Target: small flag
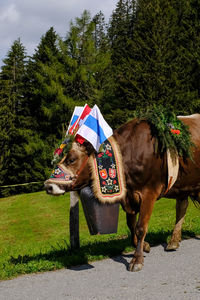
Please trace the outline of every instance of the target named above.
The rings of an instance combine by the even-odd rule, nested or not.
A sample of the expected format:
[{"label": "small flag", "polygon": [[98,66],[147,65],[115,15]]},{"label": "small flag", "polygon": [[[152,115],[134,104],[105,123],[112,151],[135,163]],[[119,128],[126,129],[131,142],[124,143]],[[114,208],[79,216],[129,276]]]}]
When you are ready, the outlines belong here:
[{"label": "small flag", "polygon": [[83,124],[80,127],[77,133],[77,136],[87,140],[92,144],[96,151],[98,151],[102,143],[107,139],[113,134],[113,130],[112,129],[107,123],[104,119],[97,105],[95,105],[87,117],[83,120]]},{"label": "small flag", "polygon": [[83,108],[82,112],[79,116],[78,118],[74,123],[69,130],[69,134],[71,134],[71,135],[75,133],[79,129],[83,122],[83,121],[88,114],[90,113],[91,109],[86,103],[85,106]]},{"label": "small flag", "polygon": [[83,106],[76,106],[75,108],[69,124],[68,129],[66,133],[67,136],[68,134],[70,129],[77,121],[79,117],[82,113],[84,108]]}]

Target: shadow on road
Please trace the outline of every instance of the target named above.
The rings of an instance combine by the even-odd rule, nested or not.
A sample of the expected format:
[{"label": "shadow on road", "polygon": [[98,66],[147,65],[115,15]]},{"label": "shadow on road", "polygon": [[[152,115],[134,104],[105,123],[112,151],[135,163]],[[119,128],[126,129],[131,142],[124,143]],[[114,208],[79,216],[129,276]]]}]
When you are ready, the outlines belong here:
[{"label": "shadow on road", "polygon": [[83,271],[87,270],[92,269],[95,267],[89,264],[86,264],[84,265],[72,267],[70,267],[70,270],[79,271]]},{"label": "shadow on road", "polygon": [[[76,271],[80,271],[93,268],[93,266],[89,264],[89,261],[94,260],[98,260],[104,258],[111,258],[116,262],[124,264],[127,269],[128,263],[127,258],[131,258],[133,254],[125,254],[123,253],[126,248],[130,246],[131,243],[130,236],[127,236],[122,238],[110,240],[105,242],[95,242],[82,246],[78,249],[72,250],[66,243],[66,246],[61,246],[56,249],[52,246],[52,250],[46,253],[41,253],[34,255],[28,255],[15,257],[11,257],[9,261],[10,263],[15,265],[22,264],[30,264],[34,263],[36,264],[42,261],[55,263],[55,268],[61,268],[66,267]],[[146,241],[149,242],[151,247],[161,244],[164,248],[166,246],[166,242],[171,233],[170,231],[161,231],[156,233],[150,232],[147,234]],[[194,232],[188,231],[183,231],[183,238],[193,237],[200,240],[200,236],[195,237]],[[122,255],[117,257],[116,256],[122,254]]]}]

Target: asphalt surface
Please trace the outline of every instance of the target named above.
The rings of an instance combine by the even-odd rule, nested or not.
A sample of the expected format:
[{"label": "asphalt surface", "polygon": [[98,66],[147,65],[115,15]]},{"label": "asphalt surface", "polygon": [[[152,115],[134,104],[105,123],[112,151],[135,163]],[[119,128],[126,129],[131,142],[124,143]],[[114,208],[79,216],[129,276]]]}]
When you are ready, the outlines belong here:
[{"label": "asphalt surface", "polygon": [[83,299],[110,299],[159,300],[171,299],[180,300],[193,300],[200,299],[200,238],[182,241],[180,248],[176,251],[172,252],[165,252],[163,246],[152,247],[150,253],[145,255],[145,263],[142,271],[136,273],[127,271],[128,262],[131,260],[131,254],[127,254],[81,266],[57,271],[18,277],[12,280],[0,282],[0,300],[44,300]]}]

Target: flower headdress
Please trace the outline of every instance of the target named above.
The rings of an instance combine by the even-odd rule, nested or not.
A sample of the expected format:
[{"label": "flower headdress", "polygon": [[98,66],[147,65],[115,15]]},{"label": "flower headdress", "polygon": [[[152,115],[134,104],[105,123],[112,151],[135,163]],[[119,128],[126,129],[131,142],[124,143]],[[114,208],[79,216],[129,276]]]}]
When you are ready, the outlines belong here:
[{"label": "flower headdress", "polygon": [[57,165],[63,158],[63,157],[67,155],[67,154],[71,148],[73,142],[75,138],[75,136],[73,135],[67,135],[66,138],[65,138],[54,152],[53,160],[52,161],[52,165]]}]

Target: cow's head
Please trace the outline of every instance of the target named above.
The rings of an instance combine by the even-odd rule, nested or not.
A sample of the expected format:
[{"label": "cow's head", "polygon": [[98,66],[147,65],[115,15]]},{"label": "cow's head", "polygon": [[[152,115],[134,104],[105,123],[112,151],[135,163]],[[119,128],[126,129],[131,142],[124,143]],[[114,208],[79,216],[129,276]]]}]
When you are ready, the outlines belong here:
[{"label": "cow's head", "polygon": [[90,143],[86,142],[82,145],[74,141],[71,148],[67,154],[62,159],[57,165],[53,171],[51,176],[45,183],[45,188],[48,194],[57,195],[61,195],[69,191],[77,190],[89,184],[90,176],[89,159],[92,153],[94,153],[94,149]]}]

